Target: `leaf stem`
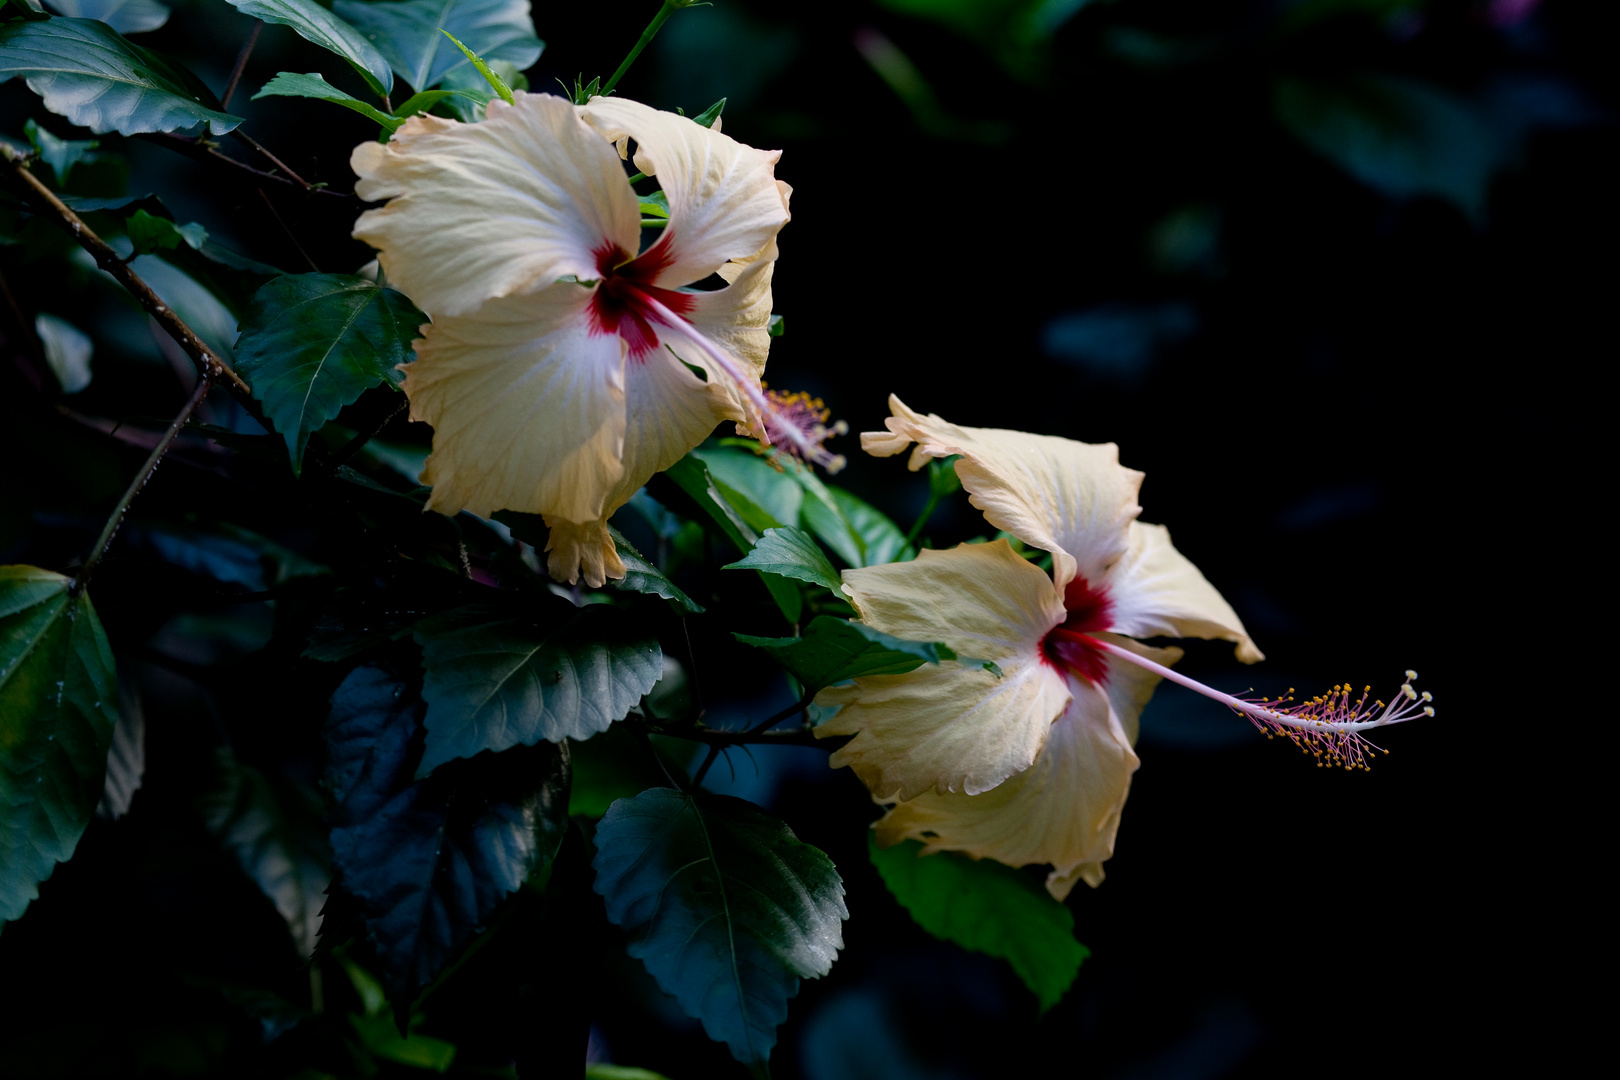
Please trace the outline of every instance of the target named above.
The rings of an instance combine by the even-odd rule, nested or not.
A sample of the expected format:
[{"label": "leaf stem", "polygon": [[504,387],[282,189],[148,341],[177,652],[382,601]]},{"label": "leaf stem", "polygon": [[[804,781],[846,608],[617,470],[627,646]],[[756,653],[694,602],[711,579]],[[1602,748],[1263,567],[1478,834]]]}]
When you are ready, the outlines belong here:
[{"label": "leaf stem", "polygon": [[905,545],[909,547],[914,546],[917,538],[940,502],[940,496],[938,492],[931,489],[929,497],[924,507],[905,538]]},{"label": "leaf stem", "polygon": [[27,158],[0,142],[0,154],[13,175],[26,187],[30,203],[56,219],[95,260],[98,266],[120,282],[194,362],[202,379],[224,381],[257,418],[260,414],[247,384],[118,256],[117,252],[93,231],[26,167]]},{"label": "leaf stem", "polygon": [[70,590],[75,595],[83,590],[123,521],[133,501],[150,479],[156,468],[191,415],[201,403],[213,385],[212,376],[205,373],[198,381],[187,401],[148,456],[141,469],[133,479],[109,517],[98,539],[76,576]]},{"label": "leaf stem", "polygon": [[306,181],[265,147],[249,136],[238,127],[229,133],[235,138],[247,145],[269,161],[307,193],[314,189],[314,185]]},{"label": "leaf stem", "polygon": [[653,17],[637,42],[614,73],[600,89],[599,95],[605,97],[612,91],[644,49],[654,38],[662,26],[679,6],[672,0],[665,0],[658,13]]},{"label": "leaf stem", "polygon": [[692,779],[693,788],[700,787],[705,776],[723,749],[722,744],[712,743],[705,759]]},{"label": "leaf stem", "polygon": [[229,103],[239,83],[249,57],[253,50],[263,28],[263,21],[255,19],[252,30],[240,50],[221,99],[220,111],[228,111]]}]

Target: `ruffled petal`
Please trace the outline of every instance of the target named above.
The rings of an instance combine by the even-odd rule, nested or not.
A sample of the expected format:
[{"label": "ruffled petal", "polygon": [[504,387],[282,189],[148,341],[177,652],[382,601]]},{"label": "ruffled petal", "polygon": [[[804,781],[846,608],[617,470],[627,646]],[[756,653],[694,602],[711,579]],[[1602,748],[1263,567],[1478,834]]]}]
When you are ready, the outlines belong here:
[{"label": "ruffled petal", "polygon": [[[766,363],[771,341],[768,330],[772,304],[771,285],[778,253],[774,238],[762,251],[746,260],[729,263],[721,271],[731,270],[730,284],[719,290],[689,294],[694,302],[686,318],[709,340],[728,350],[732,356],[745,361],[755,374],[756,382]],[[707,371],[712,383],[719,375],[701,350],[676,348],[682,359]]]},{"label": "ruffled petal", "polygon": [[612,147],[581,120],[573,104],[551,95],[516,93],[511,107],[498,100],[490,104],[487,121],[470,125],[418,113],[385,144],[366,142],[355,149],[350,162],[358,175],[357,194],[367,201],[392,200],[387,206],[362,214],[353,235],[379,249],[379,260],[388,278],[434,318],[471,312],[487,299],[542,289],[570,274],[584,280],[600,277],[597,260],[603,249],[635,252],[639,246],[639,207]]},{"label": "ruffled petal", "polygon": [[[875,825],[879,842],[886,846],[912,837],[925,843],[925,854],[949,849],[1018,866],[1034,863],[1052,864],[1046,888],[1062,901],[1079,879],[1098,885],[1103,876],[1101,864],[1111,856],[1131,777],[1139,763],[1128,736],[1158,677],[1131,664],[1111,658],[1106,689],[1070,677],[1071,703],[1053,725],[1046,746],[1032,766],[991,791],[976,795],[930,793],[897,805]],[[1157,650],[1129,643],[1130,647],[1162,663],[1173,663],[1180,650]]]},{"label": "ruffled petal", "polygon": [[935,415],[921,416],[890,395],[892,416],[885,421],[888,432],[862,434],[862,448],[877,456],[889,456],[917,442],[908,466],[914,470],[931,458],[962,455],[955,468],[971,500],[990,523],[1054,555],[1054,579],[1061,589],[1078,573],[1094,583],[1127,551],[1127,525],[1141,511],[1136,499],[1144,474],[1120,466],[1116,444],[1088,444],[1066,439],[1007,430],[960,427]]},{"label": "ruffled petal", "polygon": [[600,589],[608,578],[624,578],[626,571],[607,528],[608,510],[599,520],[581,523],[548,516],[543,517],[550,532],[546,549],[548,553],[548,571],[555,580],[573,583],[583,574],[588,586]]},{"label": "ruffled petal", "polygon": [[588,311],[592,290],[565,282],[540,292],[489,301],[473,315],[440,318],[416,344],[417,360],[403,367],[411,417],[434,427],[433,449],[423,471],[423,482],[434,486],[428,507],[450,515],[464,509],[485,517],[502,508],[584,522],[600,518],[606,497],[623,475],[621,456],[625,433],[625,345],[619,336],[592,332]]},{"label": "ruffled petal", "polygon": [[815,730],[818,736],[853,734],[854,738],[830,757],[832,767],[850,765],[877,797],[909,799],[930,790],[976,793],[989,790],[1033,763],[1069,696],[1063,676],[1040,656],[1040,640],[1064,616],[1061,599],[1044,573],[1018,556],[1004,541],[938,551],[924,550],[916,561],[844,571],[844,587],[864,622],[884,632],[907,639],[944,642],[962,656],[992,660],[1002,676],[950,662],[925,666],[905,675],[857,678],[852,686],[823,690],[817,702],[843,707]]},{"label": "ruffled petal", "polygon": [[787,200],[774,179],[773,168],[781,152],[757,150],[686,118],[618,97],[596,97],[580,109],[582,117],[611,143],[628,136],[636,141],[635,167],[650,175],[656,175],[670,206],[670,219],[659,242],[642,257],[660,257],[666,264],[653,283],[662,287],[676,287],[702,280],[731,260],[747,258],[762,250],[788,220]]},{"label": "ruffled petal", "polygon": [[1237,614],[1195,566],[1172,545],[1168,530],[1163,526],[1131,522],[1128,553],[1114,568],[1106,583],[1113,602],[1113,630],[1136,637],[1170,636],[1228,640],[1236,644],[1236,657],[1243,663],[1254,663],[1264,658],[1245,630]]}]

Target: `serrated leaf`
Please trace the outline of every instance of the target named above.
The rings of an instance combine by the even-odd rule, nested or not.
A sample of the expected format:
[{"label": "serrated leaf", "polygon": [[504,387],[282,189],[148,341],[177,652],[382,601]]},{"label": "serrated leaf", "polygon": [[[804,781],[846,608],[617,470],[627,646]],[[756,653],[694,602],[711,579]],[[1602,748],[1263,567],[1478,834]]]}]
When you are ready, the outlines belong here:
[{"label": "serrated leaf", "polygon": [[42,161],[51,167],[57,182],[58,186],[66,185],[73,167],[80,163],[92,163],[100,156],[93,152],[100,146],[99,142],[94,140],[61,140],[29,118],[24,125],[25,134],[39,154]]},{"label": "serrated leaf", "polygon": [[752,1064],[767,1060],[800,979],[827,974],[842,944],[842,920],[847,918],[842,882],[826,854],[798,840],[784,823],[743,800],[717,795],[691,795],[669,788],[656,788],[613,804],[595,832],[595,890],[605,898],[608,917],[630,935],[629,950],[689,1015],[701,1020],[709,1037],[726,1043],[737,1060]]},{"label": "serrated leaf", "polygon": [[393,74],[388,61],[360,30],[312,0],[226,0],[241,12],[265,22],[288,26],[305,39],[343,58],[379,96],[387,96],[392,90]]},{"label": "serrated leaf", "polygon": [[0,566],[0,868],[0,923],[20,917],[56,864],[70,858],[102,794],[104,767],[116,720],[117,685],[113,657],[88,594],[70,595],[71,578],[29,566]]},{"label": "serrated leaf", "polygon": [[501,610],[473,604],[420,622],[414,636],[423,649],[427,739],[419,774],[423,776],[450,760],[521,745],[589,738],[623,717],[656,684],[662,673],[662,654],[656,638],[615,609],[596,605],[569,611],[568,616],[544,626]]},{"label": "serrated leaf", "polygon": [[842,598],[841,581],[838,572],[809,535],[796,527],[769,528],[742,560],[726,565],[725,569],[751,569],[807,582],[827,588]]},{"label": "serrated leaf", "polygon": [[609,524],[608,531],[614,542],[620,559],[627,571],[623,579],[609,579],[610,586],[621,591],[633,591],[655,595],[668,600],[690,613],[701,613],[706,609],[694,601],[647,559],[613,526]]},{"label": "serrated leaf", "polygon": [[342,888],[358,901],[392,998],[407,1002],[440,971],[489,919],[497,904],[554,856],[567,827],[568,769],[566,749],[545,744],[449,765],[425,780],[415,781],[426,704],[405,679],[370,665],[353,671],[333,695],[326,729],[329,756],[324,781],[333,798],[331,845]]},{"label": "serrated leaf", "polygon": [[869,855],[889,890],[926,932],[967,949],[1007,960],[1036,997],[1043,1013],[1057,1003],[1071,986],[1090,950],[1074,938],[1074,915],[1022,872],[992,860],[977,860],[950,851],[921,856],[923,845],[912,839],[884,850],[869,834]]},{"label": "serrated leaf", "polygon": [[243,120],[215,109],[212,96],[196,78],[161,55],[132,44],[102,22],[87,19],[55,18],[46,21],[13,23],[0,26],[0,82],[18,75],[44,100],[46,108],[100,135],[114,130],[126,134],[191,130],[207,123],[215,134],[230,132]]},{"label": "serrated leaf", "polygon": [[439,30],[448,32],[487,62],[501,60],[513,63],[520,71],[534,65],[544,46],[535,35],[528,0],[391,0],[377,3],[337,0],[333,11],[361,31],[391,64],[394,71],[417,91],[434,87],[452,71],[472,66],[464,55]]},{"label": "serrated leaf", "polygon": [[276,908],[287,924],[300,958],[314,953],[330,874],[330,856],[321,821],[322,808],[315,794],[290,784],[277,791],[260,771],[238,760],[228,747],[215,751],[216,778],[199,805],[207,827]]},{"label": "serrated leaf", "polygon": [[249,381],[268,418],[285,438],[295,474],[300,471],[302,454],[310,435],[373,386],[400,379],[394,367],[413,358],[411,343],[427,319],[403,294],[356,275],[308,274],[279,276],[257,291],[243,319],[236,349],[237,370]]},{"label": "serrated leaf", "polygon": [[62,16],[97,20],[105,23],[121,34],[149,32],[161,28],[169,19],[172,10],[155,0],[51,0],[50,7]]},{"label": "serrated leaf", "polygon": [[733,634],[739,641],[763,649],[785,667],[803,685],[807,694],[859,676],[908,673],[926,663],[956,660],[964,664],[993,669],[994,664],[960,657],[947,645],[936,642],[911,641],[887,635],[864,624],[824,615],[816,617],[799,638],[772,638]]},{"label": "serrated leaf", "polygon": [[318,99],[342,106],[367,117],[390,132],[397,130],[405,120],[392,116],[332,86],[318,73],[301,74],[281,71],[254,94],[252,100],[273,96],[287,96]]}]

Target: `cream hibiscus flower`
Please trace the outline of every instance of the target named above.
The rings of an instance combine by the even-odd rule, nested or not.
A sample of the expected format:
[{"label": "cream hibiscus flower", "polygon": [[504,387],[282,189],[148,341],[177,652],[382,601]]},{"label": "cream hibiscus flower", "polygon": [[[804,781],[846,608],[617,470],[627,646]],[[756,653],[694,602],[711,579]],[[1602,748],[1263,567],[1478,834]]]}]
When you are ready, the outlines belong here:
[{"label": "cream hibiscus flower", "polygon": [[914,413],[893,396],[887,432],[863,434],[863,449],[883,457],[915,444],[909,467],[955,454],[958,477],[991,524],[1052,555],[1052,576],[1023,559],[1004,540],[920,553],[916,561],[844,571],[844,588],[864,622],[896,637],[942,641],[963,655],[992,660],[1000,673],[947,662],[902,675],[868,677],[822,692],[817,702],[842,707],[816,734],[854,736],[829,760],[852,767],[880,802],[896,804],[876,826],[880,844],[919,838],[929,851],[954,850],[1011,864],[1051,863],[1048,890],[1062,900],[1078,880],[1100,883],[1138,758],[1134,752],[1138,718],[1161,676],[1171,678],[1246,713],[1266,732],[1291,738],[1336,764],[1363,765],[1361,730],[1418,716],[1424,708],[1407,683],[1398,707],[1349,700],[1348,687],[1309,702],[1249,702],[1219,693],[1169,670],[1182,650],[1146,646],[1134,638],[1191,637],[1229,640],[1245,664],[1263,659],[1235,612],[1191,562],[1173,547],[1165,527],[1141,523],[1137,497],[1143,474],[1120,466],[1116,447],[1011,431],[967,428]]},{"label": "cream hibiscus flower", "polygon": [[[765,437],[772,407],[758,385],[766,358],[777,233],[788,220],[789,187],[773,177],[779,153],[756,150],[683,117],[619,98],[596,98],[583,107],[550,95],[516,93],[512,105],[493,100],[483,123],[468,124],[426,115],[413,116],[386,144],[364,143],[352,155],[360,198],[389,203],[358,218],[353,234],[377,248],[382,271],[433,318],[404,373],[411,418],[432,424],[435,438],[422,477],[433,488],[428,507],[449,514],[465,509],[486,516],[501,509],[541,513],[551,530],[549,568],[556,578],[598,585],[625,572],[606,530],[606,519],[657,471],[667,468],[729,418]],[[636,168],[658,180],[669,204],[669,222],[657,242],[640,252],[641,209],[620,160],[633,139]],[[686,289],[718,272],[725,285],[709,292]]]}]

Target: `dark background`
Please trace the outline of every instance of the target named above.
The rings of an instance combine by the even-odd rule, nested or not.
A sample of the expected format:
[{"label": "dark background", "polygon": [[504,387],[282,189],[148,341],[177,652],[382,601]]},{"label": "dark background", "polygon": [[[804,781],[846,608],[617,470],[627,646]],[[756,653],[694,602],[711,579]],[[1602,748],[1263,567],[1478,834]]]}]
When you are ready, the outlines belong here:
[{"label": "dark background", "polygon": [[[1095,2],[1045,35],[1020,29],[1018,5],[906,1],[790,5],[723,0],[679,13],[619,88],[624,95],[693,114],[726,95],[725,132],[784,152],[776,174],[795,188],[774,294],[788,331],[772,348],[770,385],[816,392],[855,431],[880,428],[888,393],[955,422],[1120,443],[1123,462],[1146,473],[1143,519],[1162,523],[1241,614],[1269,660],[1245,671],[1221,647],[1192,647],[1185,670],[1225,688],[1370,684],[1387,696],[1409,665],[1436,696],[1437,719],[1389,732],[1371,774],[1326,772],[1178,688],[1163,687],[1144,718],[1138,772],[1105,885],[1069,899],[1090,957],[1068,997],[1045,1018],[1004,965],[931,940],[888,898],[863,852],[872,809],[851,776],[825,772],[818,752],[741,755],[716,781],[775,810],[841,867],[852,914],[840,963],[796,999],[772,1067],[778,1077],[993,1077],[1034,1074],[1186,1078],[1558,1069],[1591,1024],[1565,980],[1597,968],[1595,794],[1569,762],[1607,749],[1571,731],[1605,718],[1547,655],[1596,596],[1603,537],[1586,516],[1597,492],[1583,481],[1603,393],[1594,375],[1612,337],[1617,180],[1613,9],[1583,2]],[[24,919],[0,936],[8,1027],[60,1008],[50,1039],[180,1041],[196,1053],[139,1057],[155,1071],[239,1071],[249,1060],[226,1009],[174,975],[211,964],[296,990],[300,978],[275,916],[179,807],[141,807],[117,824],[97,822]],[[6,528],[4,560],[60,567],[85,544],[138,454],[74,442],[69,482],[53,486],[59,421],[31,413],[9,422],[10,460],[33,479],[6,497],[37,516]],[[555,979],[591,1002],[594,1053],[686,1078],[741,1073],[628,962],[609,953]],[[151,190],[226,243],[291,270],[308,269],[251,185],[152,145],[135,145],[129,191]],[[546,51],[528,76],[534,90],[613,69],[654,5],[605,2],[535,11]],[[310,178],[348,189],[347,150],[370,133],[364,120],[312,101],[247,102],[232,103],[256,136]],[[150,790],[183,776],[215,725],[250,728],[168,674],[147,672]],[[187,5],[144,43],[178,53],[218,90],[250,22],[222,5]],[[320,270],[350,271],[369,256],[345,235],[356,206],[272,190],[276,208]],[[899,460],[864,459],[850,435],[843,482],[908,525],[927,493]],[[170,415],[184,388],[147,379],[96,389],[101,415]],[[289,30],[267,27],[242,86],[320,63]],[[25,114],[77,138],[15,82],[0,88],[3,134],[19,138]],[[322,673],[276,696],[287,710],[253,722],[294,724],[330,692]],[[959,496],[929,528],[938,547],[985,531]],[[52,310],[48,287],[0,252],[24,308]]]}]

